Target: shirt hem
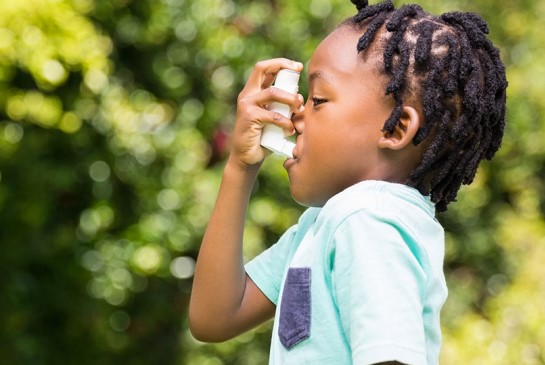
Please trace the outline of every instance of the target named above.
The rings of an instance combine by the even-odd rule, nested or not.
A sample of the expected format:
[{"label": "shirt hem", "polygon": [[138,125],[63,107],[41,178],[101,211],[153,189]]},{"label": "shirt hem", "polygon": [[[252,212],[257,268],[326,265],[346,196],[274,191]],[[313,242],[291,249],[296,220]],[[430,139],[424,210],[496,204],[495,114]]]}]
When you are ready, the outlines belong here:
[{"label": "shirt hem", "polygon": [[396,361],[404,364],[415,365],[433,365],[428,363],[425,354],[421,352],[398,347],[386,346],[378,346],[373,348],[363,350],[353,354],[353,364],[370,365],[383,362]]}]

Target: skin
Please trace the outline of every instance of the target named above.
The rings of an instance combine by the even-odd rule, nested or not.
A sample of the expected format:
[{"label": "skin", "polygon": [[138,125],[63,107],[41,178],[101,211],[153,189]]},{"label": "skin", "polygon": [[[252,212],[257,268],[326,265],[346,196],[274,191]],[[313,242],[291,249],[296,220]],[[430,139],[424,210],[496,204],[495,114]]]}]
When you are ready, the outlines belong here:
[{"label": "skin", "polygon": [[[297,134],[294,158],[286,161],[284,165],[289,175],[291,192],[295,200],[306,206],[322,206],[329,198],[355,183],[370,179],[403,182],[418,162],[422,152],[410,142],[419,128],[420,114],[412,106],[405,106],[399,124],[391,135],[380,131],[393,106],[391,98],[384,95],[385,82],[365,59],[355,51],[358,35],[345,26],[333,31],[318,47],[309,64],[309,98],[304,106],[302,95],[293,95],[270,87],[277,72],[283,68],[301,72],[303,64],[285,59],[273,59],[257,63],[238,99],[236,120],[232,136],[232,149],[225,167],[215,207],[205,233],[197,262],[189,311],[190,330],[196,339],[207,342],[218,342],[230,339],[272,318],[276,308],[245,273],[242,252],[244,223],[250,194],[261,164],[269,153],[259,143],[264,124],[271,123],[283,128],[286,134]],[[276,101],[288,104],[295,113],[292,121],[263,107]]]},{"label": "skin", "polygon": [[330,34],[317,49],[309,65],[309,93],[305,111],[295,114],[293,121],[298,134],[297,144],[293,152],[295,158],[286,161],[285,166],[289,175],[291,192],[295,200],[306,206],[323,206],[327,200],[348,187],[365,180],[380,180],[403,183],[420,158],[419,150],[409,142],[418,128],[418,114],[414,108],[406,107],[398,128],[391,136],[381,131],[394,106],[393,98],[384,94],[384,81],[379,75],[371,62],[366,62],[356,52],[354,46],[361,35],[343,27]]}]

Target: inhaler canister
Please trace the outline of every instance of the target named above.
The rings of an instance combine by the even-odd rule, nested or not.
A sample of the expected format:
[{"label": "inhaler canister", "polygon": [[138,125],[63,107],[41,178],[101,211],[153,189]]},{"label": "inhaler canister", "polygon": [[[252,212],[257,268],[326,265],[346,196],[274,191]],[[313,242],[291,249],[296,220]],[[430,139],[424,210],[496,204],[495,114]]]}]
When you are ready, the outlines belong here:
[{"label": "inhaler canister", "polygon": [[[293,158],[292,151],[295,146],[295,144],[287,138],[281,128],[271,124],[267,124],[264,128],[261,140],[261,145],[272,151],[274,153],[289,158]],[[278,72],[273,86],[290,93],[295,94],[298,92],[299,72],[287,69],[283,69]],[[269,105],[269,110],[272,111],[277,112],[290,119],[292,113],[288,105],[275,102]]]}]

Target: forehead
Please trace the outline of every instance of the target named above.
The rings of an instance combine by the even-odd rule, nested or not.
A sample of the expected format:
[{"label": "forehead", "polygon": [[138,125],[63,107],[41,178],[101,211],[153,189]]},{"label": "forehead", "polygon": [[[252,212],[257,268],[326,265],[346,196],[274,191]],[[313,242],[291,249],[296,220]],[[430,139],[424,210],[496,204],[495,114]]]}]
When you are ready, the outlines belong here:
[{"label": "forehead", "polygon": [[371,72],[377,75],[378,68],[374,67],[377,63],[374,47],[370,48],[371,53],[358,53],[357,46],[359,39],[363,33],[358,32],[346,25],[336,29],[331,33],[319,44],[312,57],[309,64],[309,72],[311,81],[313,74],[327,75],[330,74],[353,80],[365,73],[367,78]]}]

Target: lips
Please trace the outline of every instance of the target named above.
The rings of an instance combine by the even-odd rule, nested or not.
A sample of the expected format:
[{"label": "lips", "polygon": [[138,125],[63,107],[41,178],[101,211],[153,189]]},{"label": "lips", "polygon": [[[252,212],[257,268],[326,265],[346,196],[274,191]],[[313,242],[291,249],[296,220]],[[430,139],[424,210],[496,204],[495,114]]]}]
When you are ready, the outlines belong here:
[{"label": "lips", "polygon": [[293,165],[297,163],[298,158],[296,149],[294,147],[293,154],[293,158],[289,158],[285,160],[283,165],[286,170],[289,170]]},{"label": "lips", "polygon": [[297,163],[298,159],[298,154],[297,144],[296,144],[292,151],[292,153],[293,157],[291,158],[286,159],[283,165],[286,170],[287,170]]},{"label": "lips", "polygon": [[288,170],[297,162],[297,158],[294,156],[293,158],[289,158],[285,160],[283,165],[286,170]]}]

